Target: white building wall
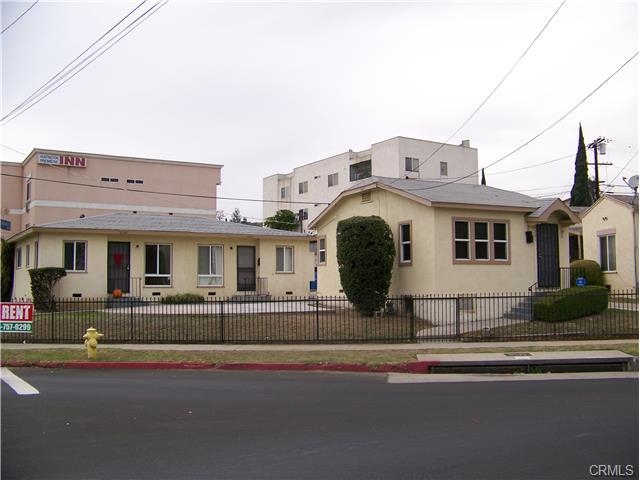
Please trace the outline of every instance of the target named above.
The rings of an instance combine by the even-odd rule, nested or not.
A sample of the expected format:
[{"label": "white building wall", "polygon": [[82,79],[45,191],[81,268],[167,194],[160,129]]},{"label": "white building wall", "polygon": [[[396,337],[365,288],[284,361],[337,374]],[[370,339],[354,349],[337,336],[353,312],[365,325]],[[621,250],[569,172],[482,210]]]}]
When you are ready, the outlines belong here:
[{"label": "white building wall", "polygon": [[[471,175],[460,182],[478,184],[478,162],[477,149],[469,147],[468,141],[464,141],[462,145],[451,145],[404,137],[395,137],[390,139],[372,144],[371,148],[357,152],[351,150],[334,156],[297,167],[291,173],[272,175],[263,179],[263,200],[280,200],[280,188],[285,185],[290,185],[290,202],[264,202],[263,207],[263,218],[271,217],[278,209],[288,209],[297,213],[302,209],[307,209],[307,219],[303,221],[302,228],[306,232],[309,221],[316,217],[321,211],[343,191],[351,187],[354,182],[350,181],[350,166],[363,161],[371,160],[371,175],[395,178],[413,177],[426,180],[449,181]],[[405,171],[405,157],[417,158],[420,164],[419,173]],[[328,187],[328,176],[338,172],[338,185]],[[440,162],[447,162],[447,176],[441,176]],[[300,193],[299,184],[306,181],[308,186],[307,192]]]}]

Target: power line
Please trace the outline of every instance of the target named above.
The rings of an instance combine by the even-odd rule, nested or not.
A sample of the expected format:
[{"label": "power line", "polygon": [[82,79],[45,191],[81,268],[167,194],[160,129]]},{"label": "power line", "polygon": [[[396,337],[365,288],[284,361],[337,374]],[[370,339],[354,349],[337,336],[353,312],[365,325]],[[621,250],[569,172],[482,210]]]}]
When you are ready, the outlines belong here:
[{"label": "power line", "polygon": [[[637,51],[601,83],[574,106],[557,120],[530,139],[509,153],[486,166],[485,169],[489,168],[503,161],[535,140],[554,127],[572,113],[587,100],[593,95],[618,73],[628,64],[637,57],[638,53]],[[457,183],[462,180],[478,174],[481,170],[481,169],[453,181],[445,182],[441,184],[433,186],[411,189],[407,189],[407,191],[417,191],[428,190],[441,187],[455,183]]]},{"label": "power line", "polygon": [[28,155],[26,153],[22,152],[19,151],[13,148],[3,144],[0,144],[2,147],[17,153],[22,155],[24,156]]},{"label": "power line", "polygon": [[[57,86],[45,93],[41,92],[40,96],[32,103],[16,113],[12,117],[5,120],[8,116],[3,117],[4,122],[0,124],[3,125],[13,120],[27,111],[49,95],[54,92],[72,78],[79,73],[104,54],[123,39],[166,4],[170,0],[164,0],[162,3],[158,2],[130,23],[122,30],[89,56],[64,75],[65,77],[72,71],[84,63],[90,58],[100,52],[97,56],[87,63]],[[118,39],[118,35],[121,35]],[[113,43],[109,45],[112,41]]]},{"label": "power line", "polygon": [[254,202],[283,203],[313,205],[330,205],[326,202],[304,201],[290,201],[284,202],[281,200],[272,200],[217,196],[180,193],[174,192],[169,192],[146,190],[100,185],[86,184],[84,183],[49,179],[4,173],[3,171],[2,176],[17,178],[54,183],[92,188],[140,193],[196,198],[208,199],[241,201]]},{"label": "power line", "polygon": [[[616,176],[608,183],[612,184],[618,178],[630,163],[637,157],[638,153],[638,151],[636,151],[627,162],[620,170]],[[610,185],[609,189],[604,193],[610,193],[610,192],[614,185]]]},{"label": "power line", "polygon": [[[66,76],[60,76],[63,72],[80,58],[106,36],[116,28],[131,15],[144,4],[148,0],[144,0],[139,4],[125,16],[122,18],[88,47],[67,64],[51,78],[30,95],[26,99],[7,114],[0,119],[3,120],[10,116],[15,112],[28,103],[42,92],[42,91],[47,89],[49,85],[54,84]],[[72,68],[69,73],[73,71]],[[56,80],[59,76],[60,78]]]},{"label": "power line", "polygon": [[[533,46],[565,3],[567,0],[563,0],[552,15],[529,45],[489,94],[481,103],[451,135],[430,155],[423,161],[418,164],[418,169],[432,158],[467,124],[488,101],[493,95],[502,85],[508,77]],[[396,182],[391,182],[392,184]]]},{"label": "power line", "polygon": [[527,166],[514,169],[496,172],[491,172],[492,175],[497,175],[516,172],[529,169],[534,168],[545,165],[572,157],[576,154],[571,154],[569,155],[557,158],[543,162]]},{"label": "power line", "polygon": [[37,0],[30,6],[19,16],[10,24],[6,27],[0,32],[0,35],[4,34],[7,30],[17,22],[28,12],[40,1],[38,0]]}]

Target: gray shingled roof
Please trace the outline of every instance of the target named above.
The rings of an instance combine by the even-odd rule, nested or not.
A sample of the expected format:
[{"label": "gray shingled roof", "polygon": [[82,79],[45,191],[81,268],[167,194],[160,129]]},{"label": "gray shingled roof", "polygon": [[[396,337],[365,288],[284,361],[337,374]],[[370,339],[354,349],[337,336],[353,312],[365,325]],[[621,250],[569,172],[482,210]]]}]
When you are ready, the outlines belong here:
[{"label": "gray shingled roof", "polygon": [[135,214],[131,213],[116,213],[54,222],[34,226],[35,228],[81,230],[104,230],[139,231],[178,233],[202,233],[216,235],[241,235],[265,237],[307,237],[308,235],[296,232],[286,231],[238,223],[216,220],[212,218],[195,216]]},{"label": "gray shingled roof", "polygon": [[507,207],[519,207],[531,209],[532,211],[545,206],[545,201],[515,192],[499,189],[484,185],[457,183],[448,183],[410,179],[402,179],[374,176],[354,184],[354,189],[363,187],[371,184],[378,183],[403,191],[434,203],[474,204],[481,205]]},{"label": "gray shingled roof", "polygon": [[633,195],[615,194],[605,194],[617,200],[637,207],[637,202],[634,201],[635,197]]}]

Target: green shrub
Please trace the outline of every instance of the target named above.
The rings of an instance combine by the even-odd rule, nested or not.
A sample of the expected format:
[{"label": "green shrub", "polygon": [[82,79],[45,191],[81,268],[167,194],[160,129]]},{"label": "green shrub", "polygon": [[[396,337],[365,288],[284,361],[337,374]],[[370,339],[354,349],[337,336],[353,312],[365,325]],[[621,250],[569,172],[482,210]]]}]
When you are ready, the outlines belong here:
[{"label": "green shrub", "polygon": [[35,310],[43,312],[48,312],[55,311],[56,307],[53,289],[57,282],[66,275],[66,269],[58,267],[46,267],[30,269],[29,273],[31,281],[31,288]]},{"label": "green shrub", "polygon": [[607,309],[608,305],[608,290],[604,287],[591,285],[583,287],[575,287],[564,289],[540,299],[535,302],[533,306],[533,311],[535,320],[550,322],[563,321],[600,313]]},{"label": "green shrub", "polygon": [[571,285],[575,285],[575,282],[578,277],[583,277],[587,280],[587,285],[596,286],[604,286],[604,281],[602,271],[600,265],[596,262],[592,260],[576,260],[570,263],[571,271]]},{"label": "green shrub", "polygon": [[203,295],[188,293],[183,293],[181,294],[176,294],[167,296],[162,298],[162,303],[169,304],[185,304],[204,303],[205,299]]},{"label": "green shrub", "polygon": [[7,302],[11,300],[12,289],[13,285],[14,259],[15,252],[14,245],[9,243],[2,239],[1,242],[2,247],[1,254],[1,295],[1,301]]},{"label": "green shrub", "polygon": [[391,281],[393,263],[395,254],[395,249],[392,231],[382,218],[375,216],[369,217],[352,217],[338,222],[337,229],[337,260],[341,283],[345,294],[349,300],[359,312],[366,316],[370,316],[384,307]]}]

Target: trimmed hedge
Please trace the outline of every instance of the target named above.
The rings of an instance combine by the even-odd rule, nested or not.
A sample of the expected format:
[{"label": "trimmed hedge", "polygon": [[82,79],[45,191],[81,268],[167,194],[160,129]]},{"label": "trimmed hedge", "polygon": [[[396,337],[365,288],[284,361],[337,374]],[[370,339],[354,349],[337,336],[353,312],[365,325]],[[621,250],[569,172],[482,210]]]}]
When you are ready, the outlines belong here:
[{"label": "trimmed hedge", "polygon": [[587,286],[604,286],[604,281],[602,271],[600,266],[596,261],[590,260],[576,260],[570,263],[571,270],[571,285],[575,285],[576,279],[581,276],[585,278],[587,282]]},{"label": "trimmed hedge", "polygon": [[203,295],[188,293],[183,293],[181,294],[176,294],[167,296],[162,298],[161,302],[167,304],[183,304],[204,303],[205,299]]},{"label": "trimmed hedge", "polygon": [[547,322],[556,322],[569,320],[603,312],[608,306],[608,291],[605,287],[592,285],[583,287],[573,287],[561,290],[536,301],[533,306],[534,319]]},{"label": "trimmed hedge", "polygon": [[2,248],[1,255],[1,301],[6,302],[11,301],[11,297],[13,284],[14,260],[15,249],[14,248],[14,244],[10,244],[3,239],[1,241]]},{"label": "trimmed hedge", "polygon": [[43,268],[35,268],[28,270],[31,281],[31,288],[35,310],[42,312],[49,312],[56,311],[56,307],[55,298],[53,292],[53,288],[58,281],[66,275],[66,269],[59,267],[45,267]]},{"label": "trimmed hedge", "polygon": [[377,216],[364,217],[357,216],[338,221],[336,234],[337,240],[337,260],[341,284],[348,299],[361,314],[368,316],[384,308],[391,281],[393,264],[395,253],[395,246],[391,229],[383,219]]}]

